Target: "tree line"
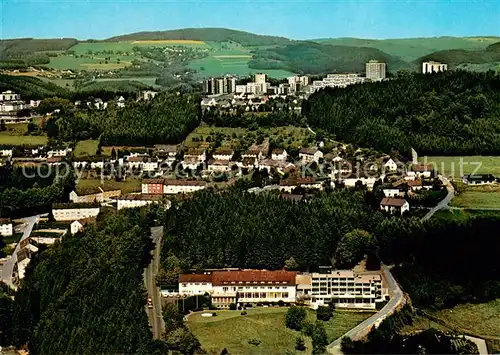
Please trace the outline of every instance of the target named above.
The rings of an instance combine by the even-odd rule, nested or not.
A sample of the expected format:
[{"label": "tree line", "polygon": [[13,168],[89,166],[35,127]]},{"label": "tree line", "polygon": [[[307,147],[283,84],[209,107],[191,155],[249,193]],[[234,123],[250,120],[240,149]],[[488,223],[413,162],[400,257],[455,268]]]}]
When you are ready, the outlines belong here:
[{"label": "tree line", "polygon": [[199,99],[196,95],[163,94],[158,96],[153,100],[145,102],[128,102],[125,110],[113,107],[103,110],[92,109],[61,111],[60,115],[51,119],[47,126],[48,136],[64,140],[79,140],[91,138],[95,139],[99,138],[102,145],[123,145],[140,146],[158,143],[180,143],[200,122],[201,113]]},{"label": "tree line", "polygon": [[[99,217],[96,225],[89,225],[85,231],[74,236],[66,236],[63,241],[36,255],[31,262],[21,286],[15,295],[15,302],[3,308],[9,312],[9,332],[2,335],[2,345],[28,346],[31,354],[158,354],[166,352],[163,342],[153,341],[144,309],[147,297],[143,279],[143,268],[149,264],[153,245],[149,235],[150,217],[147,212],[129,211]],[[0,310],[4,300],[0,295]]]},{"label": "tree line", "polygon": [[331,134],[338,140],[376,149],[388,153],[398,151],[404,154],[409,154],[410,148],[414,148],[421,154],[432,154],[457,155],[462,154],[493,155],[498,154],[500,137],[500,118],[497,113],[500,107],[500,75],[494,72],[478,73],[462,71],[452,71],[429,75],[401,72],[395,78],[384,82],[350,86],[344,89],[328,88],[317,92],[304,102],[302,110],[310,125],[322,129]]}]

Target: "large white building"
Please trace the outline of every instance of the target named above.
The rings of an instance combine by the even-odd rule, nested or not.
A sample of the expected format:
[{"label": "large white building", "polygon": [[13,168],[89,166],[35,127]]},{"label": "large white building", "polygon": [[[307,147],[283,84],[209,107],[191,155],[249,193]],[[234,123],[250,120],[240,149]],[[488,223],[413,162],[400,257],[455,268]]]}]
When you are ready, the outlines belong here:
[{"label": "large white building", "polygon": [[379,81],[385,79],[386,75],[386,63],[381,62],[374,60],[370,60],[369,62],[365,64],[366,74],[366,78],[371,80],[374,81]]},{"label": "large white building", "polygon": [[12,222],[8,219],[0,219],[0,235],[5,236],[11,236],[13,233],[13,227]]},{"label": "large white building", "polygon": [[310,80],[308,76],[295,76],[287,78],[290,92],[295,92],[300,91],[309,85]]},{"label": "large white building", "polygon": [[2,92],[0,95],[0,101],[14,101],[21,100],[21,95],[14,92],[10,90],[9,90]]},{"label": "large white building", "polygon": [[433,61],[428,61],[430,62],[423,62],[422,65],[422,74],[443,72],[448,70],[448,66],[447,64]]},{"label": "large white building", "polygon": [[184,274],[179,276],[179,293],[190,295],[209,293],[212,299],[212,304],[219,308],[229,308],[230,304],[243,305],[250,303],[255,304],[276,303],[280,301],[287,303],[294,303],[296,300],[296,272],[279,270],[280,271],[258,270],[240,270],[236,271],[215,271],[211,273],[197,274]]},{"label": "large white building", "polygon": [[53,217],[57,221],[72,221],[91,217],[95,217],[99,214],[100,210],[99,206],[95,204],[85,204],[69,203],[67,204],[54,204],[52,210]]},{"label": "large white building", "polygon": [[364,83],[366,79],[359,74],[355,73],[341,73],[337,74],[328,74],[326,78],[321,81],[318,80],[314,81],[310,87],[310,92],[313,93],[320,89],[327,87],[338,88],[344,88],[350,85]]},{"label": "large white building", "polygon": [[[129,194],[118,197],[117,202],[117,209],[119,210],[129,208],[134,208],[146,206],[153,203],[157,203],[162,200],[163,196],[155,194]],[[169,208],[170,206],[170,201],[167,201]]]},{"label": "large white building", "polygon": [[319,305],[334,303],[336,308],[350,308],[375,309],[377,303],[383,302],[387,293],[382,286],[382,279],[379,273],[370,272],[358,274],[351,270],[333,270],[333,271],[322,273],[311,273],[311,287],[310,291],[311,301],[311,305],[316,309]]}]

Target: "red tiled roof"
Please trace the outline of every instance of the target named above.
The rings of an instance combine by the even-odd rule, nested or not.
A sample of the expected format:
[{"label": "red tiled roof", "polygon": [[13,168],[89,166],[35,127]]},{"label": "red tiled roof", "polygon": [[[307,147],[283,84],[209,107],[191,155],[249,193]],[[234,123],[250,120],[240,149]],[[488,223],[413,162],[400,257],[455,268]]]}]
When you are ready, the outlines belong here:
[{"label": "red tiled roof", "polygon": [[241,283],[246,284],[253,284],[257,285],[264,284],[272,284],[295,285],[295,280],[296,272],[279,270],[280,271],[256,270],[244,270],[240,271],[214,272],[213,274],[212,283],[214,286],[225,285],[234,283],[237,284]]},{"label": "red tiled roof", "polygon": [[193,180],[170,180],[166,179],[165,181],[164,179],[164,185],[186,186],[204,186],[207,184],[203,181]]},{"label": "red tiled roof", "polygon": [[412,170],[418,172],[433,171],[434,169],[432,164],[426,164],[428,165],[422,164],[418,164],[420,165],[413,165]]},{"label": "red tiled roof", "polygon": [[386,206],[402,207],[405,203],[406,201],[405,199],[389,198],[385,198],[381,200],[381,205]]},{"label": "red tiled roof", "polygon": [[212,274],[180,274],[179,277],[179,282],[181,283],[192,282],[190,283],[197,282],[212,282]]},{"label": "red tiled roof", "polygon": [[164,179],[144,179],[143,181],[142,179],[142,184],[162,184],[164,183]]},{"label": "red tiled roof", "polygon": [[298,184],[314,184],[316,183],[316,179],[313,177],[309,177],[305,178],[298,178],[297,181]]}]

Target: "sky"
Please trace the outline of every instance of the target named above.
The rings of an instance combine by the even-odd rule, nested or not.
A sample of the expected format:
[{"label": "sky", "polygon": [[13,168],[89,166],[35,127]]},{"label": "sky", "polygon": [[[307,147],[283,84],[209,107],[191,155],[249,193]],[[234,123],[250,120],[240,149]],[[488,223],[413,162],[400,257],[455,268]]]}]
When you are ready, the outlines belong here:
[{"label": "sky", "polygon": [[0,39],[25,37],[46,38],[71,37],[82,39],[102,39],[118,35],[141,31],[153,31],[193,27],[223,27],[247,31],[259,34],[275,35],[298,39],[308,39],[332,37],[387,38],[429,37],[440,36],[500,36],[500,0],[363,0],[266,0],[216,0],[64,0],[0,0]]}]

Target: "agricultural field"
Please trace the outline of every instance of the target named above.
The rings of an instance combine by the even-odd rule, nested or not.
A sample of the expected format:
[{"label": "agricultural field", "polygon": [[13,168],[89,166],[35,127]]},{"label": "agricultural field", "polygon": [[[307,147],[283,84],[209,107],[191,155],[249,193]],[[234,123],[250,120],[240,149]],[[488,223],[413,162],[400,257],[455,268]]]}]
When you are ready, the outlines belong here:
[{"label": "agricultural field", "polygon": [[[124,68],[131,65],[132,60],[136,59],[136,56],[113,55],[106,55],[100,54],[98,55],[86,55],[83,57],[76,57],[72,55],[66,55],[50,58],[50,62],[48,66],[55,69],[86,70],[115,70]],[[110,59],[106,61],[105,57],[110,57]]]},{"label": "agricultural field", "polygon": [[119,81],[133,81],[140,82],[146,85],[154,87],[157,86],[156,83],[156,77],[122,77],[118,78],[97,78],[93,81],[98,82]]},{"label": "agricultural field", "polygon": [[251,131],[245,128],[220,127],[216,127],[201,125],[188,135],[184,143],[189,148],[198,146],[201,141],[206,141],[209,136],[211,137],[210,141],[213,141],[216,134],[220,134],[224,135],[222,146],[230,148],[234,148],[239,145],[240,140],[248,138],[251,140],[259,131],[263,132],[265,136],[277,138],[282,137],[286,145],[288,144],[296,148],[300,147],[306,138],[311,137],[311,133],[306,128],[290,126],[267,128],[262,128],[257,131]]},{"label": "agricultural field", "polygon": [[95,155],[96,152],[98,147],[98,141],[96,140],[86,140],[82,141],[78,141],[72,154],[76,157],[87,156],[91,156]]},{"label": "agricultural field", "polygon": [[454,184],[456,192],[455,196],[450,205],[452,207],[478,209],[500,209],[500,185],[496,184],[486,185],[479,185],[475,186],[467,185],[460,181],[456,181]]},{"label": "agricultural field", "polygon": [[78,192],[83,193],[87,191],[91,191],[95,189],[99,186],[111,189],[120,189],[123,195],[124,194],[141,191],[141,181],[139,180],[116,181],[112,180],[106,180],[102,181],[99,179],[79,179],[76,188]]},{"label": "agricultural field", "polygon": [[428,156],[419,158],[419,161],[426,164],[433,164],[435,168],[439,171],[439,173],[447,177],[451,177],[455,179],[459,179],[464,175],[473,173],[480,174],[492,174],[500,177],[500,156]]},{"label": "agricultural field", "polygon": [[[241,316],[240,311],[216,311],[217,316],[208,318],[201,317],[201,313],[195,313],[189,316],[187,326],[199,340],[203,348],[210,353],[220,353],[225,347],[230,354],[278,354],[293,353],[310,354],[312,349],[311,340],[307,337],[303,337],[306,342],[307,351],[298,353],[295,349],[295,339],[301,333],[285,328],[285,319],[287,308],[257,308],[255,309],[247,309],[247,316]],[[353,313],[335,312],[333,318],[325,324],[329,342],[341,336],[347,331],[371,315],[370,313]],[[309,309],[308,320],[315,321],[315,313]],[[252,345],[247,342],[253,339],[260,341],[259,345]]]}]

